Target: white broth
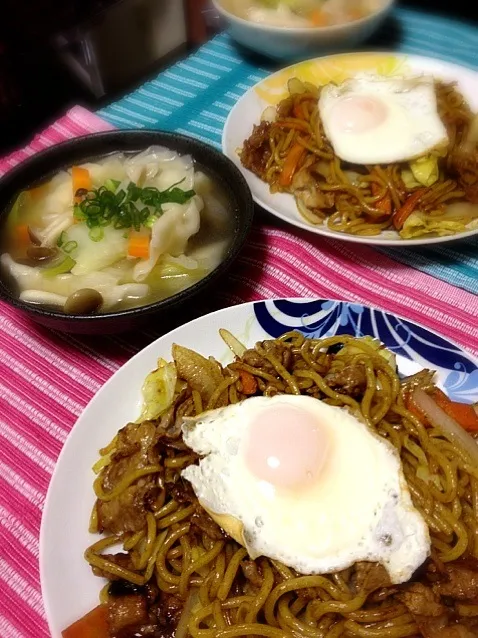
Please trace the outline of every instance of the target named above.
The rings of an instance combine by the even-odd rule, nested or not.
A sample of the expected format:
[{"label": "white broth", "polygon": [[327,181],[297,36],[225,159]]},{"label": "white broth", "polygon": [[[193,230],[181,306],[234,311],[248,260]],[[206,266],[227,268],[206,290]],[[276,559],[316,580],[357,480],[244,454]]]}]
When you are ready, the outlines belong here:
[{"label": "white broth", "polygon": [[203,278],[220,264],[232,240],[233,220],[221,188],[195,166],[193,159],[160,147],[153,147],[141,153],[133,155],[116,154],[60,172],[39,187],[20,193],[7,217],[5,240],[0,258],[0,264],[21,301],[74,314],[102,313],[128,309],[149,304],[169,297],[187,288]]}]

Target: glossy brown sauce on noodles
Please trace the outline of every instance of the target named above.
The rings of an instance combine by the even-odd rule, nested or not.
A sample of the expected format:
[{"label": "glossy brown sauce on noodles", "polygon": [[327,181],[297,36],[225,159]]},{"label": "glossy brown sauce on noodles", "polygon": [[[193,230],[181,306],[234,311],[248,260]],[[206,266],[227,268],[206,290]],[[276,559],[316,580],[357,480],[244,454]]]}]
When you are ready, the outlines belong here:
[{"label": "glossy brown sauce on noodles", "polygon": [[[405,402],[407,387],[400,381],[392,361],[369,341],[340,336],[324,339],[307,339],[299,333],[289,333],[278,339],[261,342],[225,366],[176,345],[172,350],[178,378],[173,402],[159,418],[125,426],[102,453],[94,488],[97,496],[91,528],[106,535],[86,551],[86,558],[96,574],[110,579],[101,597],[108,609],[110,637],[121,638],[136,636],[211,638],[246,636],[325,638],[355,637],[374,638],[471,638],[478,635],[478,474],[466,452],[423,423],[407,410]],[[226,535],[200,506],[189,484],[180,477],[181,470],[198,459],[181,439],[182,418],[258,395],[270,396],[283,393],[304,394],[353,411],[398,450],[413,501],[429,527],[432,544],[431,556],[408,584],[392,586],[384,569],[376,563],[359,563],[343,571],[325,575],[303,575],[267,557],[250,560],[245,549]],[[423,373],[415,383],[429,389],[432,374]],[[119,542],[124,553],[112,553]]]}]

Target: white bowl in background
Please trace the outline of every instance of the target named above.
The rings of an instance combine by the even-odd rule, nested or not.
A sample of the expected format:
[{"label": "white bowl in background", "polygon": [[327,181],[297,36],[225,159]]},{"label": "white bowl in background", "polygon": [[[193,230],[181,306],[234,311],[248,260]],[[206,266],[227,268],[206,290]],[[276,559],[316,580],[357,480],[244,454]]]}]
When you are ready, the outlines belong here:
[{"label": "white bowl in background", "polygon": [[396,0],[380,0],[378,9],[363,18],[339,25],[320,27],[284,27],[252,22],[234,15],[223,7],[221,0],[212,0],[213,5],[228,25],[230,36],[240,44],[256,52],[281,61],[292,61],[309,58],[319,54],[347,50],[363,42],[376,32],[388,15]]}]

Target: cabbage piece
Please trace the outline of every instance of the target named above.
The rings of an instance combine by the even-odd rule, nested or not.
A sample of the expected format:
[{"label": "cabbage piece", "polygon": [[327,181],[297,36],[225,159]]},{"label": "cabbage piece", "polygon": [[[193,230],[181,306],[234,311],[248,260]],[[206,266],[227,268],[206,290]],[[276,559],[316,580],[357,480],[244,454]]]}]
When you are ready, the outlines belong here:
[{"label": "cabbage piece", "polygon": [[416,180],[412,171],[408,168],[401,170],[401,177],[404,184],[406,188],[411,190],[420,186],[420,183]]},{"label": "cabbage piece", "polygon": [[444,216],[438,217],[434,217],[428,214],[418,211],[416,211],[409,216],[400,232],[400,236],[405,239],[409,239],[418,237],[429,234],[434,234],[440,236],[452,235],[467,230],[466,224],[462,221],[458,220],[448,219]]},{"label": "cabbage piece", "polygon": [[442,218],[449,220],[455,220],[462,221],[465,223],[478,219],[478,204],[464,201],[458,201],[447,205]]},{"label": "cabbage piece", "polygon": [[158,361],[158,367],[146,377],[142,390],[143,402],[141,415],[137,422],[156,419],[171,406],[174,398],[177,378],[176,367],[174,363],[168,362],[160,358]]},{"label": "cabbage piece", "polygon": [[[396,358],[395,354],[385,347],[379,340],[368,335],[357,339],[357,340],[365,343],[369,347],[376,351],[383,358],[384,358],[391,367],[396,370],[397,368]],[[353,343],[348,343],[337,353],[336,357],[356,355],[364,352],[352,342]]]},{"label": "cabbage piece", "polygon": [[111,308],[126,300],[137,300],[144,299],[150,292],[150,287],[146,284],[140,284],[130,283],[115,286],[111,288],[101,289],[97,288],[102,295],[104,301],[103,308]]},{"label": "cabbage piece", "polygon": [[151,272],[161,255],[168,253],[175,257],[184,253],[189,239],[199,231],[200,223],[200,212],[203,206],[202,199],[195,195],[187,205],[173,204],[164,204],[164,213],[155,223],[152,228],[152,234],[149,258],[141,261],[135,265],[133,275],[135,281],[143,281]]},{"label": "cabbage piece", "polygon": [[194,259],[185,255],[174,257],[166,253],[165,255],[161,256],[152,272],[150,276],[151,279],[160,279],[164,277],[193,276],[202,274],[203,270],[199,266],[198,262]]},{"label": "cabbage piece", "polygon": [[429,155],[409,162],[410,169],[415,180],[420,184],[428,187],[432,185],[437,181],[439,176],[438,161],[436,156]]},{"label": "cabbage piece", "polygon": [[75,224],[65,232],[63,245],[65,246],[70,242],[75,242],[77,247],[69,253],[77,262],[71,273],[75,275],[83,275],[97,271],[109,266],[126,257],[127,251],[128,240],[124,229],[116,229],[111,226],[103,227],[104,235],[102,239],[98,241],[93,241],[90,237],[88,227],[84,224]]}]

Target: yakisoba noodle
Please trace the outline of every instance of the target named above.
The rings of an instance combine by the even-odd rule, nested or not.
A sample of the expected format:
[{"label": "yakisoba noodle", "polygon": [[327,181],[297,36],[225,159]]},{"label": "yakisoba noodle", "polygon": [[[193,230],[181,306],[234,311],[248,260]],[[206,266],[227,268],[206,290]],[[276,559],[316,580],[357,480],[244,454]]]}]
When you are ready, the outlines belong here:
[{"label": "yakisoba noodle", "polygon": [[[118,473],[114,482],[108,468],[119,469],[122,459],[114,457],[121,432],[103,452],[94,487],[99,503],[110,502],[147,478],[155,478],[160,488],[156,501],[147,509],[143,528],[136,532],[112,534],[96,542],[84,554],[91,566],[114,579],[121,579],[140,587],[150,584],[164,595],[172,595],[186,606],[176,637],[209,638],[232,638],[238,636],[333,638],[349,636],[369,638],[404,638],[422,635],[399,590],[383,583],[372,588],[365,578],[360,585],[360,574],[373,564],[363,563],[329,575],[301,575],[276,561],[263,557],[250,562],[246,550],[224,534],[211,520],[198,528],[197,517],[201,509],[193,493],[184,492],[180,471],[198,459],[183,443],[178,425],[184,416],[194,416],[206,409],[246,399],[242,372],[254,376],[258,394],[271,395],[282,393],[311,395],[337,406],[346,406],[361,415],[368,425],[397,448],[414,503],[423,516],[431,533],[432,551],[429,568],[439,570],[464,558],[472,560],[478,557],[478,467],[474,467],[466,451],[443,436],[436,428],[427,428],[405,407],[403,387],[393,365],[370,342],[346,336],[310,340],[293,331],[278,339],[260,343],[225,367],[209,362],[222,380],[206,405],[196,379],[179,390],[172,407],[153,426],[149,421],[137,426],[151,437],[155,427],[160,462],[145,464],[132,472]],[[327,379],[360,366],[365,371],[363,392],[338,392]],[[132,563],[126,567],[104,555],[106,550],[121,541]],[[99,531],[96,506],[91,521],[92,532]],[[102,600],[107,600],[108,585],[103,591]],[[343,346],[341,357],[332,354]],[[421,573],[414,582],[419,583],[425,578]],[[431,383],[425,374],[424,385]],[[459,606],[454,612],[459,620]]]},{"label": "yakisoba noodle", "polygon": [[448,204],[462,202],[478,204],[478,163],[476,131],[470,132],[475,117],[463,97],[453,85],[436,82],[436,94],[439,114],[447,129],[449,141],[446,157],[440,157],[438,151],[430,153],[438,159],[439,175],[436,181],[428,187],[403,179],[407,163],[369,166],[348,165],[337,157],[325,133],[318,109],[320,87],[294,79],[289,81],[289,96],[277,106],[267,108],[262,123],[255,127],[240,152],[241,163],[270,185],[271,193],[288,192],[294,194],[299,211],[312,224],[326,223],[331,230],[351,234],[372,236],[394,227],[403,233],[404,206],[411,195],[416,195],[416,200],[408,203],[425,215],[433,218],[435,225],[416,231],[414,236],[431,232],[450,234],[465,230],[465,225],[478,216],[475,210],[463,210],[461,215],[445,211]]}]

